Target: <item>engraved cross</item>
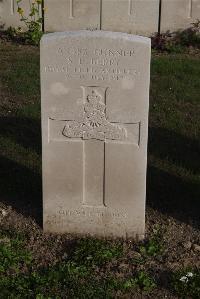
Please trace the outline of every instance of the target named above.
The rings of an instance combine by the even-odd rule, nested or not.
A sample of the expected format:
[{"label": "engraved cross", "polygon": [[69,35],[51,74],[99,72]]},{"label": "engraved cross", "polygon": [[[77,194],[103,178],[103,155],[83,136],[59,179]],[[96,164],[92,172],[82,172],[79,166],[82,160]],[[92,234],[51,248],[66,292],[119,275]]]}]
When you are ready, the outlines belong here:
[{"label": "engraved cross", "polygon": [[74,17],[73,5],[73,3],[74,5],[73,0],[68,0],[70,1],[69,4],[69,19],[73,19]]},{"label": "engraved cross", "polygon": [[15,1],[17,0],[10,0],[10,7],[11,15],[14,15],[15,11]]},{"label": "engraved cross", "polygon": [[193,10],[193,0],[187,0],[189,1],[188,4],[188,18],[192,18]]},{"label": "engraved cross", "polygon": [[[108,119],[106,108],[106,95],[108,88],[95,86],[82,86],[83,96],[83,102],[80,106],[78,114],[77,116],[70,119],[63,119],[61,120],[49,118],[49,141],[71,141],[82,142],[83,150],[83,195],[82,204],[86,206],[95,207],[106,207],[105,196],[105,166],[106,144],[112,142],[116,143],[133,144],[139,146],[140,130],[140,122],[128,121],[112,121]],[[60,135],[60,139],[55,135]]]},{"label": "engraved cross", "polygon": [[128,5],[128,14],[130,17],[133,13],[133,0],[129,0]]}]

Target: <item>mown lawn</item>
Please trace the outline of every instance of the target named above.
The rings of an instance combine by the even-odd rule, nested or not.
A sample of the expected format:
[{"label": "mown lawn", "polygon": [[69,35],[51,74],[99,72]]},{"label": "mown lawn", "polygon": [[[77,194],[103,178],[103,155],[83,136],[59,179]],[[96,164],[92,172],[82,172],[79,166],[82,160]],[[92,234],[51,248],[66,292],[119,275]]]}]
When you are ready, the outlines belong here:
[{"label": "mown lawn", "polygon": [[0,298],[87,298],[200,298],[200,274],[199,270],[200,238],[199,230],[200,190],[200,67],[200,55],[176,54],[170,55],[154,53],[152,58],[150,104],[147,193],[147,236],[144,242],[100,240],[92,239],[78,239],[68,235],[60,235],[43,234],[41,227],[42,211],[40,99],[39,66],[39,48],[3,42],[0,45],[0,199],[0,224],[1,228],[0,243]]}]

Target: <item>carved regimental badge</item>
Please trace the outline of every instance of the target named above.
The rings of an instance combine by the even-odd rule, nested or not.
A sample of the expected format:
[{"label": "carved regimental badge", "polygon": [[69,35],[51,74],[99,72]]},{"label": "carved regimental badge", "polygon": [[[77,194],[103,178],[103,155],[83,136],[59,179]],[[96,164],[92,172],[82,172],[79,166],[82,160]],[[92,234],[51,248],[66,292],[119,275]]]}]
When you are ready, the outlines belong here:
[{"label": "carved regimental badge", "polygon": [[[113,123],[109,122],[106,115],[106,103],[105,94],[106,89],[104,89],[104,99],[100,92],[98,92],[98,87],[82,87],[84,93],[83,97],[85,102],[82,105],[80,114],[76,118],[75,120],[71,120],[67,121],[62,133],[65,136],[69,138],[81,138],[84,140],[91,139],[95,139],[105,141],[106,139],[115,140],[122,140],[126,139],[127,135],[126,129]],[[104,105],[103,100],[105,103]]]}]

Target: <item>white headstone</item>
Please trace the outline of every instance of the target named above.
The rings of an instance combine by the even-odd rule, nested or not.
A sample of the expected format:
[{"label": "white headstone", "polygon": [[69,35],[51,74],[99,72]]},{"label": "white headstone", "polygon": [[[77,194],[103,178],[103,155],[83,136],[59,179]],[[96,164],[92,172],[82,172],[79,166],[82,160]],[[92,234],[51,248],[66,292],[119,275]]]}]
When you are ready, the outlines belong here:
[{"label": "white headstone", "polygon": [[[20,27],[24,30],[28,29],[27,28],[26,24],[20,20],[22,18],[21,17],[17,11],[18,8],[16,0],[1,0],[0,3],[0,28],[4,30],[11,26],[12,27]],[[35,2],[32,0],[31,2],[27,0],[22,0],[21,2],[20,0],[19,6],[23,9],[25,18],[26,17],[28,17],[31,11],[30,10],[30,3]]]},{"label": "white headstone", "polygon": [[158,31],[159,9],[159,0],[102,0],[102,30],[118,31],[149,36],[153,33]]},{"label": "white headstone", "polygon": [[165,32],[168,30],[172,32],[180,29],[184,29],[191,26],[191,23],[196,22],[198,18],[199,20],[200,18],[200,0],[162,0],[161,19],[161,32]]},{"label": "white headstone", "polygon": [[140,237],[144,236],[145,220],[145,202],[148,118],[150,67],[150,39],[122,33],[95,31],[73,31],[75,32],[57,33],[44,35],[41,42],[41,81],[42,115],[43,163],[44,230],[52,232],[64,232],[102,236],[125,237]]},{"label": "white headstone", "polygon": [[82,29],[95,30],[100,29],[100,0],[58,0],[60,1],[52,0],[44,0],[45,12],[44,23],[44,27],[45,31],[53,32],[55,31],[78,30]]}]

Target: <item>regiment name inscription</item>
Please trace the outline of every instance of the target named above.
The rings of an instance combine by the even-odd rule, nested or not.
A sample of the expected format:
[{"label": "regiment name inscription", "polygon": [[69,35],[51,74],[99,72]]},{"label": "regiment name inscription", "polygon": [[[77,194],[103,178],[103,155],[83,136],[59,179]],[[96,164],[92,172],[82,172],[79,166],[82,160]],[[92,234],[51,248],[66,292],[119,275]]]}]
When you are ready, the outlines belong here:
[{"label": "regiment name inscription", "polygon": [[95,49],[91,50],[82,48],[68,48],[58,48],[56,54],[64,58],[64,62],[60,65],[48,65],[44,66],[44,71],[51,73],[64,73],[68,79],[75,79],[98,80],[118,80],[122,79],[126,77],[130,80],[134,80],[134,77],[140,73],[132,68],[123,68],[123,60],[127,58],[133,58],[135,54],[135,50],[133,49],[128,50],[124,49],[114,50],[116,49]]}]

